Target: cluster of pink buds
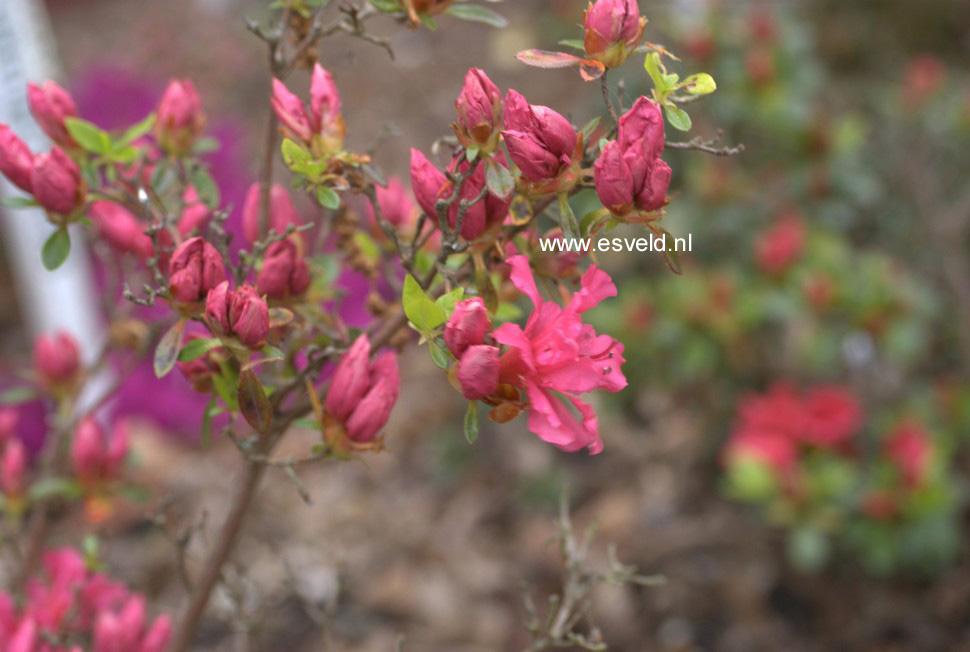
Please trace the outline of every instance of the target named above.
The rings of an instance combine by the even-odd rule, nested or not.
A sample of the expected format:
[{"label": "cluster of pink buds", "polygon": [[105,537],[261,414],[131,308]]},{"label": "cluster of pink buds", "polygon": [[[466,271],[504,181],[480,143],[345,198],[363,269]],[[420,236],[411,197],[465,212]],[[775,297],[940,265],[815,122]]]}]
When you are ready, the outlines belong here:
[{"label": "cluster of pink buds", "polygon": [[614,215],[622,218],[633,212],[640,214],[656,211],[666,204],[666,195],[671,176],[671,168],[660,158],[664,147],[664,124],[662,112],[658,105],[645,97],[640,97],[628,112],[620,118],[617,139],[606,145],[595,165],[595,187],[601,202]]},{"label": "cluster of pink buds", "polygon": [[457,303],[451,316],[445,327],[443,337],[448,348],[458,361],[456,375],[463,396],[470,400],[481,400],[493,394],[499,387],[499,348],[493,345],[486,344],[486,337],[492,329],[484,302],[481,298],[476,297]]},{"label": "cluster of pink buds", "polygon": [[83,203],[86,192],[78,165],[65,151],[75,148],[76,144],[65,126],[65,119],[77,116],[77,108],[69,94],[54,82],[48,81],[42,85],[28,84],[28,103],[31,111],[38,124],[56,145],[49,152],[36,154],[5,125],[0,124],[0,171],[15,185],[33,196],[55,221],[62,222],[77,211]]},{"label": "cluster of pink buds", "polygon": [[67,642],[85,638],[91,641],[90,652],[164,652],[171,638],[172,624],[168,615],[161,615],[150,622],[147,616],[144,597],[131,592],[105,574],[88,569],[82,556],[70,548],[46,552],[43,561],[43,574],[28,580],[26,590],[26,602],[19,608],[10,594],[0,592],[0,648],[7,652],[81,652],[81,645]]},{"label": "cluster of pink buds", "polygon": [[[502,224],[508,214],[510,200],[504,200],[486,192],[485,170],[479,165],[469,174],[472,163],[455,157],[448,171],[449,175],[465,177],[461,184],[457,201],[448,206],[447,216],[449,225],[455,229],[461,221],[460,235],[470,242],[480,237],[496,225]],[[450,200],[454,192],[454,184],[417,149],[411,149],[411,179],[413,191],[418,204],[435,225],[439,225],[438,200]],[[499,150],[494,157],[499,165],[505,166],[505,157]],[[467,209],[462,209],[461,202],[472,203]]]},{"label": "cluster of pink buds", "polygon": [[386,423],[399,394],[400,382],[397,354],[388,350],[370,361],[371,345],[366,333],[356,339],[337,365],[332,377],[325,401],[325,431],[328,440],[335,449],[363,450],[380,446],[376,436]]},{"label": "cluster of pink buds", "polygon": [[344,122],[340,110],[341,105],[339,93],[331,74],[317,63],[314,67],[311,79],[311,97],[309,111],[300,98],[288,90],[281,80],[273,79],[272,107],[283,128],[284,133],[292,140],[306,144],[315,153],[320,155],[341,150],[345,134]]}]

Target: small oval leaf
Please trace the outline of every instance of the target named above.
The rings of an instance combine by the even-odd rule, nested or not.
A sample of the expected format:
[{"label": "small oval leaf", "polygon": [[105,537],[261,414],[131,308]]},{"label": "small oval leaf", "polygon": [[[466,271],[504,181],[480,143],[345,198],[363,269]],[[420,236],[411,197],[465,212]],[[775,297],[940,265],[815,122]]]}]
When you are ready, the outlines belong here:
[{"label": "small oval leaf", "polygon": [[255,373],[250,369],[245,369],[240,373],[237,394],[237,401],[240,412],[252,428],[261,434],[267,434],[272,422],[272,408],[264,389]]},{"label": "small oval leaf", "polygon": [[175,365],[178,359],[183,337],[186,320],[181,318],[171,326],[167,332],[163,335],[158,344],[155,351],[153,361],[153,365],[156,377],[161,378],[168,374]]},{"label": "small oval leaf", "polygon": [[66,227],[61,227],[54,231],[44,244],[42,250],[42,260],[44,267],[48,270],[52,271],[60,267],[67,258],[70,252],[71,243],[69,234]]}]

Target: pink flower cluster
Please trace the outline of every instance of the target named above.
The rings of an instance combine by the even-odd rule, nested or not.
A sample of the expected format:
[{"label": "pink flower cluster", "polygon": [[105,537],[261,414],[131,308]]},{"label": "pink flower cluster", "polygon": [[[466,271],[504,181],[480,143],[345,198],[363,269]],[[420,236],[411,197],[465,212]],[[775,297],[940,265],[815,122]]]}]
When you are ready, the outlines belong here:
[{"label": "pink flower cluster", "polygon": [[26,588],[26,600],[22,608],[17,607],[12,595],[0,592],[0,648],[6,652],[81,652],[84,648],[96,652],[163,652],[171,638],[172,624],[168,615],[160,615],[151,622],[147,617],[144,597],[131,592],[104,574],[88,569],[80,554],[70,549],[60,549],[46,553],[43,560],[43,574],[28,580]]},{"label": "pink flower cluster", "polygon": [[347,440],[356,444],[368,445],[374,441],[379,431],[386,423],[399,394],[400,384],[399,370],[396,353],[390,350],[380,354],[372,362],[370,341],[366,334],[361,334],[336,366],[325,401],[326,414],[339,425]]}]

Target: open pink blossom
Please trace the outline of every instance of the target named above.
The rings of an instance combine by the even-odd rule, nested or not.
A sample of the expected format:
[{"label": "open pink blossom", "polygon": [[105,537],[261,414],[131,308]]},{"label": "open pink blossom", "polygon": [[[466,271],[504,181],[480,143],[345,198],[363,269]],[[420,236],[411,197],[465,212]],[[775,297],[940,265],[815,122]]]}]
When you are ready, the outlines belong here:
[{"label": "open pink blossom", "polygon": [[591,325],[583,323],[581,314],[618,292],[609,275],[592,264],[582,277],[580,291],[574,294],[566,306],[540,299],[528,257],[517,255],[508,259],[512,283],[531,299],[535,308],[524,329],[513,323],[502,324],[494,333],[495,340],[508,347],[501,357],[501,381],[525,389],[530,405],[528,427],[542,439],[567,451],[574,451],[584,448],[595,454],[604,448],[598,432],[598,420],[591,406],[579,400],[576,395],[599,389],[618,392],[628,383],[621,370],[623,345],[608,335],[598,335]]}]

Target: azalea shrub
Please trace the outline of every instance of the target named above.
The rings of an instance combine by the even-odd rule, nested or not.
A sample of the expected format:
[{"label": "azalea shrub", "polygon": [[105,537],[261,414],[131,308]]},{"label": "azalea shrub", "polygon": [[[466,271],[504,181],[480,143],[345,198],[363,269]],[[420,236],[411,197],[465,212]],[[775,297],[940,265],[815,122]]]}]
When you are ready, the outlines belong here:
[{"label": "azalea shrub", "polygon": [[761,394],[746,395],[739,403],[737,419],[723,453],[726,470],[726,489],[733,497],[757,505],[769,522],[786,530],[788,555],[797,568],[817,572],[836,550],[847,554],[877,577],[899,572],[925,576],[937,573],[953,560],[960,538],[958,518],[963,499],[959,481],[951,464],[952,448],[932,432],[936,425],[911,407],[879,406],[868,412],[853,392],[838,386],[813,386],[800,391],[780,382]]},{"label": "azalea shrub", "polygon": [[[501,424],[520,417],[538,438],[565,451],[601,452],[607,444],[589,393],[620,392],[627,384],[624,343],[589,322],[587,312],[619,294],[611,275],[586,256],[540,253],[537,238],[587,237],[623,226],[663,236],[672,172],[664,148],[706,149],[674,135],[692,128],[685,104],[716,90],[712,76],[688,71],[663,47],[645,40],[646,21],[634,0],[595,0],[576,21],[584,24],[576,55],[528,49],[517,56],[525,65],[576,68],[576,90],[606,101],[579,126],[565,116],[572,108],[531,104],[528,89],[500,89],[483,69],[474,68],[454,84],[456,114],[451,133],[411,148],[409,183],[380,171],[368,153],[348,148],[339,83],[313,47],[322,39],[344,35],[391,48],[371,19],[411,29],[446,29],[451,18],[504,26],[504,18],[484,5],[444,1],[374,0],[344,3],[286,0],[274,3],[269,23],[249,25],[268,48],[273,80],[265,99],[273,114],[263,169],[241,205],[241,228],[233,228],[210,162],[214,147],[201,94],[189,79],[171,80],[153,112],[121,129],[105,130],[80,112],[72,96],[54,81],[31,82],[26,93],[31,114],[52,143],[46,151],[32,151],[9,126],[0,126],[0,171],[22,192],[6,203],[45,216],[53,231],[38,255],[49,270],[60,267],[79,238],[103,257],[104,295],[113,298],[104,348],[91,360],[68,332],[39,335],[27,380],[4,394],[8,403],[39,399],[48,415],[43,440],[28,452],[19,431],[16,407],[2,412],[2,506],[20,561],[0,622],[0,643],[8,650],[187,650],[266,469],[281,469],[299,489],[297,467],[356,459],[385,449],[384,429],[401,393],[399,350],[421,346],[468,403],[463,434],[474,444],[482,418]],[[202,449],[214,438],[229,439],[239,452],[240,479],[225,519],[179,615],[149,620],[143,600],[109,584],[96,561],[68,551],[44,552],[50,523],[78,508],[93,525],[140,492],[128,469],[128,423],[105,406],[146,357],[158,379],[179,373],[206,403],[197,431]],[[368,311],[353,321],[338,307],[344,291],[335,281],[345,271],[358,275]],[[276,457],[274,451],[295,427],[319,432],[318,442],[297,456]],[[626,62],[651,88],[633,96],[617,92],[607,77]],[[313,204],[312,215],[300,214],[294,197]],[[273,179],[277,161],[289,171],[285,179]],[[668,266],[679,270],[679,259],[668,253]],[[305,70],[309,84],[289,75]],[[117,379],[104,390],[105,372]]]}]

